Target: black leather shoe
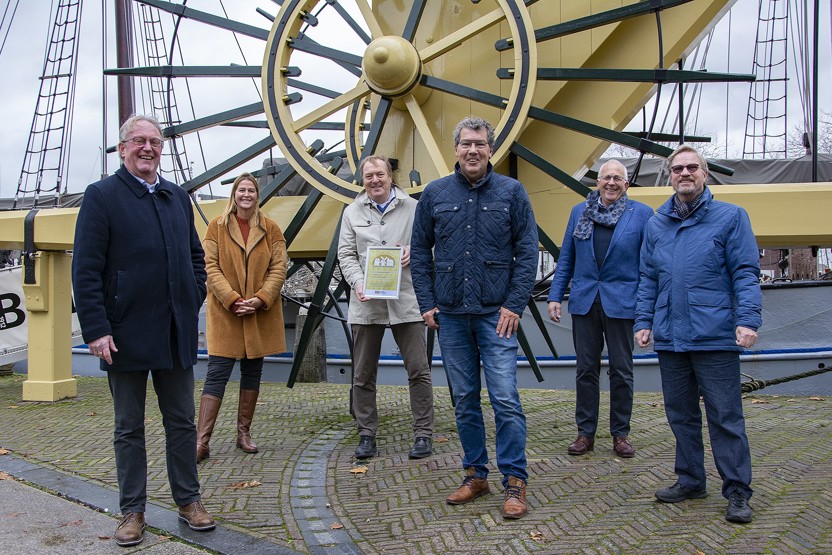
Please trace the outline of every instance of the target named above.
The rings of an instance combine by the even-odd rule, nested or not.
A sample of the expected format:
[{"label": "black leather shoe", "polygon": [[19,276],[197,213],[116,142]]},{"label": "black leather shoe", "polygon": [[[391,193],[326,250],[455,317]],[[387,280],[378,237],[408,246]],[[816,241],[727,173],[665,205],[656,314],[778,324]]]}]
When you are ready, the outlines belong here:
[{"label": "black leather shoe", "polygon": [[427,437],[417,437],[412,448],[409,453],[409,459],[421,459],[430,456],[432,452],[432,439]]},{"label": "black leather shoe", "polygon": [[355,450],[355,458],[362,459],[370,458],[376,455],[377,451],[376,444],[374,437],[368,436],[361,436],[359,444]]},{"label": "black leather shoe", "polygon": [[707,497],[707,493],[706,489],[689,488],[681,485],[678,482],[672,486],[656,491],[655,495],[658,500],[667,503],[676,503],[690,499],[701,499]]},{"label": "black leather shoe", "polygon": [[725,517],[727,521],[737,523],[750,523],[752,520],[752,510],[749,506],[747,497],[740,491],[733,491],[730,496]]}]

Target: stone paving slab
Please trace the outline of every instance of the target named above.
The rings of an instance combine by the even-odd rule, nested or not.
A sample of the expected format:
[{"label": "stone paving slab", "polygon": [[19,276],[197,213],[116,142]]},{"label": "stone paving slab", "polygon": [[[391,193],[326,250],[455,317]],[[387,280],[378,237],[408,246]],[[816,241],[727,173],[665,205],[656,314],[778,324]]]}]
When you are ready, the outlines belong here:
[{"label": "stone paving slab", "polygon": [[[461,452],[447,389],[436,388],[436,430],[433,457],[415,461],[406,458],[412,439],[407,387],[379,386],[379,456],[365,462],[366,473],[354,473],[357,435],[348,410],[349,387],[330,384],[263,384],[252,431],[261,453],[248,455],[235,448],[236,382],[230,383],[211,445],[211,457],[199,465],[204,501],[223,528],[275,547],[275,552],[396,554],[567,553],[685,554],[762,553],[832,554],[832,399],[770,396],[760,392],[744,400],[754,473],[754,522],[741,527],[724,521],[726,502],[720,495],[720,482],[711,458],[707,459],[709,498],[672,505],[657,503],[652,492],[673,482],[674,439],[666,421],[660,394],[636,393],[631,437],[638,451],[634,459],[615,458],[609,433],[599,431],[594,452],[582,457],[568,457],[566,447],[574,437],[574,391],[522,390],[521,395],[528,421],[529,515],[518,521],[506,521],[499,515],[502,493],[496,467],[489,478],[492,494],[464,506],[448,506],[443,498],[461,483]],[[23,375],[0,378],[0,445],[16,458],[114,490],[116,485],[112,446],[112,411],[106,379],[79,378],[77,398],[53,403],[20,402]],[[149,495],[154,503],[174,509],[167,482],[161,421],[150,386],[147,415]],[[494,430],[490,406],[484,400],[490,456],[494,459]],[[608,394],[602,394],[602,415],[608,408]]]}]

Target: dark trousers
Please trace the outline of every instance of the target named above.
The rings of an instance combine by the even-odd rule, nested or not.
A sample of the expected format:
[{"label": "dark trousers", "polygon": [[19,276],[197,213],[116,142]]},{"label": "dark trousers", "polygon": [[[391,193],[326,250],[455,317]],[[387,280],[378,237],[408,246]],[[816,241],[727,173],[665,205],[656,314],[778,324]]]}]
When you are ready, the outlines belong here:
[{"label": "dark trousers", "polygon": [[108,371],[108,378],[115,414],[114,443],[121,513],[145,512],[147,497],[147,456],[145,442],[145,410],[148,372],[151,376],[165,431],[167,472],[174,501],[179,507],[200,500],[200,490],[196,462],[196,429],[194,421],[194,375],[192,366],[184,369],[137,371]]},{"label": "dark trousers", "polygon": [[[411,411],[413,415],[413,428],[414,436],[431,438],[433,434],[434,418],[432,382],[430,367],[427,359],[425,333],[426,329],[423,322],[409,322],[391,325],[394,338],[399,348],[408,376]],[[386,326],[379,324],[366,325],[360,324],[352,324],[354,348],[353,410],[360,435],[375,437],[378,426],[378,418],[376,396],[376,383],[381,346]]]},{"label": "dark trousers", "polygon": [[[222,399],[233,369],[236,359],[210,355],[205,383],[202,391],[202,395],[211,395]],[[240,360],[240,389],[259,391],[262,373],[264,357],[250,359],[244,358]]]},{"label": "dark trousers", "polygon": [[676,439],[675,471],[679,483],[689,488],[705,488],[706,482],[700,394],[704,403],[712,452],[718,473],[723,480],[722,493],[727,498],[736,490],[748,497],[752,494],[751,484],[752,471],[750,449],[746,433],[742,402],[739,351],[704,351],[682,352],[658,351],[663,393],[667,418]]},{"label": "dark trousers", "polygon": [[576,368],[576,422],[579,435],[592,437],[596,434],[599,412],[601,354],[606,340],[609,364],[610,400],[610,433],[614,436],[628,436],[630,432],[630,424],[633,402],[633,351],[634,337],[633,330],[634,320],[610,318],[604,313],[601,302],[595,302],[586,315],[572,315],[572,329],[577,361]]}]

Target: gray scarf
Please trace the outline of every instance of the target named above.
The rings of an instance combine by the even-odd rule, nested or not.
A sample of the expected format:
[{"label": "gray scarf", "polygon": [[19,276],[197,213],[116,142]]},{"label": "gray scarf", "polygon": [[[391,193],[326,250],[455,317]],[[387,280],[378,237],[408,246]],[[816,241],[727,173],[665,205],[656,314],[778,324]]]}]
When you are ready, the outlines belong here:
[{"label": "gray scarf", "polygon": [[599,200],[600,194],[597,189],[590,192],[586,200],[586,207],[577,224],[573,233],[573,237],[584,240],[589,238],[592,233],[594,222],[610,228],[614,227],[617,223],[625,210],[628,199],[626,192],[615,202],[602,212],[600,209]]}]

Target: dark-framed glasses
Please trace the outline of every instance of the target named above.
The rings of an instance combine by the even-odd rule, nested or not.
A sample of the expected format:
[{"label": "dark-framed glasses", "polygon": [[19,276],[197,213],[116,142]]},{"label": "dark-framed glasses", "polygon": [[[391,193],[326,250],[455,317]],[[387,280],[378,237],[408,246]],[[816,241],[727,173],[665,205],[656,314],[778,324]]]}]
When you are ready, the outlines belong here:
[{"label": "dark-framed glasses", "polygon": [[462,141],[458,143],[460,147],[464,150],[468,150],[473,146],[477,150],[486,150],[489,146],[488,142],[484,141]]},{"label": "dark-framed glasses", "polygon": [[162,139],[155,137],[149,138],[137,136],[128,139],[122,142],[126,143],[129,142],[138,147],[142,147],[149,142],[152,147],[157,149],[161,147],[163,143]]},{"label": "dark-framed glasses", "polygon": [[685,165],[673,165],[670,169],[673,173],[678,175],[682,173],[683,170],[687,169],[688,173],[694,173],[700,168],[700,164],[689,164]]}]

